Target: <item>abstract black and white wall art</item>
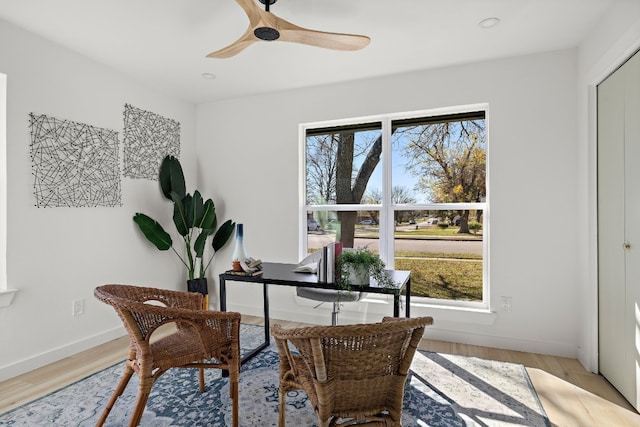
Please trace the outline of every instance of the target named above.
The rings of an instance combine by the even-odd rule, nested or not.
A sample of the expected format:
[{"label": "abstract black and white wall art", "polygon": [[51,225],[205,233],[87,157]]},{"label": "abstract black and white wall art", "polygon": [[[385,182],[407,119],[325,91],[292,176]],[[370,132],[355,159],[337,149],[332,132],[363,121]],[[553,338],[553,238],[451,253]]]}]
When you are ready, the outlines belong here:
[{"label": "abstract black and white wall art", "polygon": [[37,207],[93,207],[104,206],[108,207],[121,206],[121,179],[119,163],[119,137],[116,131],[44,115],[30,114],[29,124],[31,140],[30,144],[34,182],[34,193]]},{"label": "abstract black and white wall art", "polygon": [[166,155],[172,155],[179,158],[180,150],[180,123],[175,120],[163,117],[157,114],[126,104],[124,111],[124,177],[136,178],[157,180],[160,164]]}]

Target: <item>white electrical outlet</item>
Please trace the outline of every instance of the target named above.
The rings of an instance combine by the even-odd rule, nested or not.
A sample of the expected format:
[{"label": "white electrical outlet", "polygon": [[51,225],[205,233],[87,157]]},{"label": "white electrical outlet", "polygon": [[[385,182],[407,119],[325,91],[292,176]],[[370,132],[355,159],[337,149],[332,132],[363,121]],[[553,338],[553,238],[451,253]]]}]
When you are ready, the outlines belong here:
[{"label": "white electrical outlet", "polygon": [[76,316],[80,315],[84,313],[84,299],[80,298],[72,301],[72,316]]},{"label": "white electrical outlet", "polygon": [[512,310],[512,299],[511,297],[503,296],[501,298],[501,305],[502,311],[507,312],[511,312]]}]

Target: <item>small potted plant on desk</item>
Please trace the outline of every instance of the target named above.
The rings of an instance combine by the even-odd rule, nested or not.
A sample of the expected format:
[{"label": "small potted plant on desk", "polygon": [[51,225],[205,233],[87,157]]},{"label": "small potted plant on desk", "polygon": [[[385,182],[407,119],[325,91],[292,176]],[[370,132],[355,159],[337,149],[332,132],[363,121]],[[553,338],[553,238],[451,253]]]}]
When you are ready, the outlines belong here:
[{"label": "small potted plant on desk", "polygon": [[[178,159],[172,156],[166,156],[161,165],[159,173],[160,186],[164,197],[173,202],[173,222],[184,243],[185,256],[181,255],[173,246],[172,238],[157,221],[142,213],[136,213],[133,219],[147,239],[161,251],[172,249],[188,271],[187,289],[192,292],[199,292],[205,295],[205,309],[208,305],[208,294],[207,281],[205,274],[216,252],[226,244],[235,228],[235,223],[229,219],[218,228],[214,202],[210,199],[204,201],[199,191],[195,190],[193,195],[186,193],[183,171]],[[207,261],[204,258],[206,246],[210,239],[213,251]]]},{"label": "small potted plant on desk", "polygon": [[339,276],[338,284],[341,288],[350,290],[352,286],[368,286],[370,283],[370,279],[374,279],[380,287],[389,288],[393,287],[394,283],[389,275],[385,270],[385,265],[378,255],[365,248],[358,248],[351,250],[343,250],[337,260]]}]

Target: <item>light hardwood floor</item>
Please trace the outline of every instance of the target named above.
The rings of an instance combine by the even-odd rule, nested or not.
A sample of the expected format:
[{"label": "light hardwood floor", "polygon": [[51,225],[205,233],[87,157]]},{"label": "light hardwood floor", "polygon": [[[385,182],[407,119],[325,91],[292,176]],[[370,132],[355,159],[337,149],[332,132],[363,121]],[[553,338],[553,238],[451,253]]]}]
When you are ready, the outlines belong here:
[{"label": "light hardwood floor", "polygon": [[[577,360],[559,357],[513,351],[431,340],[424,338],[419,348],[426,350],[517,363],[526,366],[534,387],[553,426],[580,427],[598,426],[607,427],[640,426],[640,416],[618,392],[601,376],[587,372]],[[51,392],[122,360],[126,352],[128,340],[125,336],[52,364],[0,383],[0,413],[4,412]],[[284,321],[271,321],[281,324],[285,327],[297,327],[303,324]],[[260,324],[262,319],[245,316],[242,322]]]}]

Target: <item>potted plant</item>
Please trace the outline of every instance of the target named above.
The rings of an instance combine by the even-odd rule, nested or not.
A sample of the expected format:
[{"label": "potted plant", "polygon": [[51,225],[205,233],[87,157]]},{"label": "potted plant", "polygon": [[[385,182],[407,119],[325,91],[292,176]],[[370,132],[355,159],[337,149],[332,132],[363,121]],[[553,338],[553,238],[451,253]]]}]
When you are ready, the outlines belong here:
[{"label": "potted plant", "polygon": [[[204,201],[199,191],[195,190],[193,196],[187,193],[183,171],[178,159],[173,156],[166,156],[160,166],[159,175],[160,186],[164,197],[172,201],[173,205],[173,222],[184,243],[184,256],[173,247],[172,238],[157,221],[142,213],[136,213],[132,218],[146,238],[162,252],[171,248],[188,270],[188,290],[200,292],[207,296],[206,271],[210,265],[216,252],[226,244],[235,228],[235,223],[229,219],[218,228],[214,202],[210,199]],[[207,261],[204,257],[206,246],[210,239],[213,251]]]},{"label": "potted plant", "polygon": [[390,277],[385,271],[385,265],[378,255],[365,248],[359,248],[351,250],[343,250],[337,260],[338,270],[340,276],[338,283],[342,288],[349,289],[353,286],[369,285],[371,277],[382,287],[392,287],[394,284]]}]

